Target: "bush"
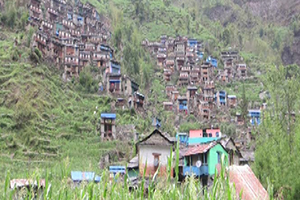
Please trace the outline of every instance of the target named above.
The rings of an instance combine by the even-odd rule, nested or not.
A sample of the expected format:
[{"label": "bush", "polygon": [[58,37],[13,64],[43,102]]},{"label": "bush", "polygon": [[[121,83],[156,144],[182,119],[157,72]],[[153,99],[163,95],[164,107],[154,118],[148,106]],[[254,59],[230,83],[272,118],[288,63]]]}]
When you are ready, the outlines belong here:
[{"label": "bush", "polygon": [[32,37],[34,33],[34,29],[31,27],[30,27],[27,37],[27,47],[30,47]]},{"label": "bush", "polygon": [[98,85],[96,80],[92,77],[91,68],[90,66],[86,66],[81,72],[79,76],[79,83],[81,87],[79,88],[82,90],[86,92],[94,93],[97,92],[98,88]]},{"label": "bush", "polygon": [[35,49],[31,51],[30,56],[31,61],[38,63],[40,62],[42,58],[42,54],[40,50],[37,48],[33,48]]}]

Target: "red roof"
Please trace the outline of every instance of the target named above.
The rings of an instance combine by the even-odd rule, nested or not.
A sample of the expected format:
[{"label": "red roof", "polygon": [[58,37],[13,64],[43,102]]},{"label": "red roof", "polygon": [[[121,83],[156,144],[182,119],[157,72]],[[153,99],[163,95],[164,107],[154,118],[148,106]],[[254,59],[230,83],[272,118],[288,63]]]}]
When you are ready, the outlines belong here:
[{"label": "red roof", "polygon": [[216,142],[210,142],[212,143],[198,145],[189,147],[186,152],[185,155],[185,156],[194,155],[198,154],[205,153],[217,144]]},{"label": "red roof", "polygon": [[245,200],[266,200],[270,198],[268,198],[268,194],[267,192],[248,165],[240,166],[238,166],[234,165],[229,167],[229,176],[230,182],[235,183],[236,191],[238,197],[242,189],[242,199]]}]

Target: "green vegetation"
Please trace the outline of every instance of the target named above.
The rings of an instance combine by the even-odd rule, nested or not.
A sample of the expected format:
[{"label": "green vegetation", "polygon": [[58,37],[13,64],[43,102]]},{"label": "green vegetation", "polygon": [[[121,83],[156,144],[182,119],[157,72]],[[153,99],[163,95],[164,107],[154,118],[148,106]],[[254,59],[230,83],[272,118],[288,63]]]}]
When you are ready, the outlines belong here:
[{"label": "green vegetation", "polygon": [[278,198],[291,199],[299,199],[299,180],[295,177],[298,172],[298,166],[300,162],[298,154],[300,150],[299,141],[300,132],[298,123],[299,97],[300,75],[299,66],[293,66],[281,67],[271,67],[264,80],[264,84],[270,93],[271,98],[268,101],[269,108],[264,113],[264,118],[259,130],[259,135],[257,135],[257,140],[255,156],[255,165],[256,173],[266,186],[268,177],[274,186],[274,190]]},{"label": "green vegetation", "polygon": [[[37,62],[41,57],[40,52],[36,49],[32,51],[28,48],[20,44],[26,43],[27,38],[20,39],[22,33],[16,34],[9,32],[2,32],[7,39],[0,41],[0,53],[1,61],[0,78],[1,86],[0,101],[1,105],[0,128],[1,132],[0,143],[1,154],[0,154],[2,177],[7,170],[11,170],[11,177],[25,177],[38,168],[49,168],[55,166],[64,158],[70,157],[70,168],[74,170],[91,170],[100,172],[98,165],[100,157],[108,152],[113,151],[128,152],[124,159],[128,159],[132,154],[128,148],[132,144],[122,141],[102,142],[99,135],[98,128],[100,112],[110,112],[110,102],[114,100],[109,97],[101,96],[94,93],[98,88],[98,83],[92,76],[92,68],[87,68],[74,83],[61,82],[61,72],[54,67]],[[117,111],[118,120],[117,124],[122,124],[126,118],[128,123],[141,123],[142,119],[137,119],[137,114],[131,112]],[[14,38],[18,38],[19,46],[14,46]],[[14,52],[19,51],[15,59]],[[120,160],[116,159],[111,162],[117,162]],[[5,184],[1,179],[0,185]]]},{"label": "green vegetation", "polygon": [[[141,41],[146,38],[152,41],[158,40],[161,35],[184,35],[201,40],[205,48],[205,55],[212,55],[218,59],[221,50],[235,49],[239,51],[248,67],[251,78],[242,82],[237,81],[224,85],[217,85],[217,89],[225,90],[229,94],[234,94],[243,101],[238,110],[245,116],[247,105],[254,107],[267,100],[269,108],[264,114],[263,124],[257,132],[256,157],[255,167],[256,173],[265,186],[269,184],[268,179],[275,186],[270,195],[280,198],[298,199],[300,183],[297,179],[299,159],[299,127],[297,126],[299,105],[299,66],[279,67],[269,67],[273,64],[278,66],[282,65],[281,54],[285,47],[290,47],[300,28],[299,16],[293,17],[288,27],[270,23],[252,15],[250,11],[230,0],[162,0],[82,0],[91,3],[102,13],[110,16],[113,35],[111,43],[115,48],[117,57],[122,63],[122,73],[128,74],[140,84],[141,90],[149,100],[145,113],[136,113],[132,110],[117,110],[117,124],[135,124],[139,132],[144,134],[149,131],[152,117],[157,116],[162,119],[162,131],[167,131],[173,135],[178,131],[186,131],[204,126],[191,116],[179,119],[180,127],[173,127],[177,117],[171,112],[163,111],[161,104],[168,99],[163,91],[164,84],[161,70],[157,68],[150,55],[141,46]],[[82,71],[79,78],[67,83],[61,80],[61,71],[53,66],[44,64],[41,52],[37,49],[30,49],[30,44],[35,30],[26,26],[28,15],[25,5],[26,1],[16,0],[5,0],[5,7],[0,14],[1,30],[0,39],[0,111],[0,147],[1,175],[9,171],[6,179],[30,177],[34,174],[38,177],[46,177],[53,184],[45,196],[51,199],[96,199],[100,196],[113,199],[135,199],[143,196],[144,188],[139,188],[135,193],[129,193],[126,187],[117,184],[107,185],[108,176],[106,171],[103,175],[103,180],[100,185],[89,184],[73,190],[67,184],[71,169],[101,172],[98,166],[99,157],[109,152],[119,151],[126,152],[124,160],[113,159],[113,162],[122,162],[130,157],[131,142],[116,141],[102,142],[97,131],[100,112],[110,112],[113,98],[97,94],[99,79],[94,75],[98,73],[92,65]],[[166,180],[162,181],[162,185],[157,185],[158,190],[150,190],[149,199],[170,199],[175,197],[191,199],[198,198],[202,190],[197,181],[190,179],[182,186],[175,186]],[[204,196],[211,199],[232,199],[233,193],[226,179],[215,179],[214,189]],[[236,129],[235,125],[221,124],[220,127],[225,134],[234,135]],[[264,91],[268,91],[272,97],[268,100],[259,98],[259,94]],[[0,179],[0,190],[7,191],[7,185],[5,180]],[[11,193],[3,192],[3,198],[8,197]],[[297,121],[293,122],[293,111]],[[184,89],[180,88],[179,92],[184,93]],[[221,193],[214,193],[222,188]],[[61,163],[62,158],[67,161]]]},{"label": "green vegetation", "polygon": [[[110,182],[109,173],[105,170],[101,175],[101,180],[99,184],[91,183],[82,183],[80,186],[73,188],[73,182],[68,178],[70,175],[70,162],[67,160],[56,168],[48,171],[36,171],[34,175],[28,176],[34,180],[39,180],[45,176],[46,181],[43,199],[56,199],[60,200],[77,199],[138,199],[199,199],[199,198],[207,200],[228,199],[239,199],[236,194],[234,185],[230,184],[229,179],[226,175],[225,164],[221,169],[219,175],[215,175],[213,184],[209,190],[207,190],[200,185],[202,185],[200,181],[192,176],[187,179],[184,184],[181,185],[177,183],[178,177],[174,179],[170,177],[170,173],[167,177],[157,177],[155,175],[149,179],[149,185],[146,190],[145,186],[146,181],[145,176],[146,170],[144,173],[142,183],[137,189],[130,191],[128,187],[130,183],[127,182],[128,178],[126,174],[123,179],[118,176],[115,177],[117,181]],[[8,171],[6,175],[4,190],[1,194],[3,199],[11,199],[16,194],[16,190],[9,190],[9,182],[11,175]],[[170,159],[167,166],[169,173],[173,165],[178,172],[179,146],[177,146],[176,161],[174,162]],[[34,193],[30,192],[26,193],[26,190],[23,190],[17,194],[21,193],[28,198],[33,197]]]}]

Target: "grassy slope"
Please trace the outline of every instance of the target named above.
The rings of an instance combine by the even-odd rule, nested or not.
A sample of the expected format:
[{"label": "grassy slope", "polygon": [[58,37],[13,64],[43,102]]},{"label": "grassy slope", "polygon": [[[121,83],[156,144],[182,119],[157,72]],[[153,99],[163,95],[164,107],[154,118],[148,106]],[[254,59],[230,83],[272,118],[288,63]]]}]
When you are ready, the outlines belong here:
[{"label": "grassy slope", "polygon": [[[60,73],[57,69],[42,64],[36,65],[31,63],[27,60],[30,50],[22,45],[15,47],[13,45],[14,38],[21,36],[10,32],[6,32],[7,39],[0,42],[0,66],[0,79],[1,85],[0,102],[1,106],[0,127],[0,164],[1,177],[8,170],[10,170],[13,178],[23,177],[37,168],[43,169],[56,166],[68,157],[70,158],[70,167],[74,170],[88,170],[99,171],[98,165],[99,159],[103,154],[112,150],[119,150],[127,153],[126,156],[131,154],[128,143],[120,141],[108,142],[101,142],[99,134],[96,131],[97,121],[101,112],[110,111],[110,98],[91,94],[84,94],[75,90],[71,83],[64,83],[60,78]],[[22,53],[21,58],[17,61],[12,61],[11,56],[18,47]],[[122,111],[123,116],[129,115],[126,118],[130,124],[135,118]],[[93,114],[97,105],[98,106],[97,115]],[[121,118],[120,113],[116,117]],[[116,123],[125,123],[119,121]]]}]

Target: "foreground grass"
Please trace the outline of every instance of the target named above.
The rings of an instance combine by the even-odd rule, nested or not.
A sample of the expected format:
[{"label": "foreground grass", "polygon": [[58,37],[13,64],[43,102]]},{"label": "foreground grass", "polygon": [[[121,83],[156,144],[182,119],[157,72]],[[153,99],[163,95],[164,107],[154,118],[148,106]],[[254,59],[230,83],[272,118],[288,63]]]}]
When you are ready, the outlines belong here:
[{"label": "foreground grass", "polygon": [[[180,184],[177,178],[171,178],[170,173],[165,177],[156,177],[156,174],[149,179],[149,184],[146,185],[145,170],[142,179],[141,184],[139,184],[135,190],[130,190],[127,176],[125,174],[124,179],[119,178],[118,173],[115,177],[117,181],[112,181],[110,180],[108,171],[103,171],[101,175],[101,179],[100,183],[83,183],[76,187],[75,188],[70,176],[70,164],[68,159],[59,166],[50,170],[36,171],[27,177],[34,180],[38,180],[45,177],[46,183],[43,191],[43,195],[38,195],[36,199],[55,199],[59,200],[76,199],[80,200],[103,199],[156,199],[203,199],[207,200],[211,199],[215,200],[220,199],[228,199],[232,200],[241,198],[242,194],[237,195],[235,191],[235,186],[229,182],[224,165],[223,164],[219,175],[215,175],[213,184],[209,189],[203,188],[201,182],[193,177],[194,176],[186,178],[185,182]],[[9,189],[9,181],[12,175],[7,171],[5,184],[0,195],[2,194],[3,199],[13,199],[13,197],[17,191]],[[31,199],[34,194],[26,190],[21,190],[18,194],[22,193],[27,199]],[[173,165],[170,159],[168,165],[168,173]],[[272,194],[272,189],[270,186],[269,193]],[[179,157],[179,153],[176,154],[177,161]],[[178,168],[178,162],[176,164],[175,169]],[[270,199],[274,199],[271,196]]]}]

